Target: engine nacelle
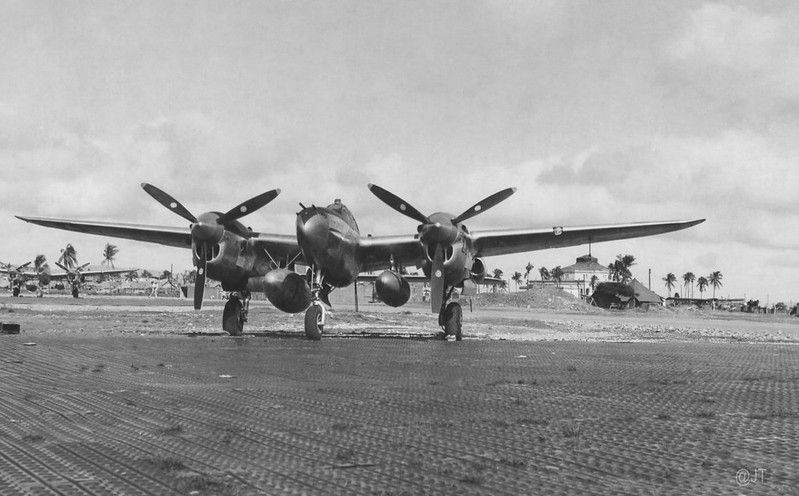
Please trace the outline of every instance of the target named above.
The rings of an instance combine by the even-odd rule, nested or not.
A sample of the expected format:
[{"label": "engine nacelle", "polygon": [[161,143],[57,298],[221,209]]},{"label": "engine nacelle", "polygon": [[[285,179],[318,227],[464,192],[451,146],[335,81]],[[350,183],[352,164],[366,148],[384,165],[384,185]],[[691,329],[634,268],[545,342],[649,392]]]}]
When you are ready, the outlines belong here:
[{"label": "engine nacelle", "polygon": [[295,272],[284,269],[276,269],[270,271],[262,277],[249,278],[248,289],[255,291],[263,291],[270,302],[281,311],[289,313],[298,313],[308,308],[312,300],[311,290],[305,278]]},{"label": "engine nacelle", "polygon": [[481,283],[484,279],[486,275],[486,267],[483,261],[479,258],[474,258],[472,266],[470,270],[470,275],[473,281],[477,283]]},{"label": "engine nacelle", "polygon": [[392,307],[398,307],[404,305],[410,299],[410,286],[407,280],[399,274],[390,270],[386,270],[379,275],[375,282],[375,289],[380,300]]}]

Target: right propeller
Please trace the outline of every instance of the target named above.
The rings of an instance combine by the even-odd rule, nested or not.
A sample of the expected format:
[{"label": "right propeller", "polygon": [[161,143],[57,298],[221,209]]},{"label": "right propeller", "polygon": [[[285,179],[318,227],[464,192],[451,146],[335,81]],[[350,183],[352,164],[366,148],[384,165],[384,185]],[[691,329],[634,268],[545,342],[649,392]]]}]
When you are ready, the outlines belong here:
[{"label": "right propeller", "polygon": [[455,217],[443,212],[437,212],[427,216],[421,213],[407,202],[390,192],[374,184],[368,184],[369,190],[382,201],[392,208],[404,215],[420,222],[418,229],[421,242],[429,247],[434,246],[431,274],[431,307],[434,312],[439,310],[442,305],[445,286],[445,281],[443,269],[444,263],[444,250],[456,241],[458,236],[460,223],[477,215],[505,200],[515,192],[517,188],[507,188],[493,194],[474,205],[459,215]]},{"label": "right propeller", "polygon": [[141,183],[142,188],[157,201],[170,210],[192,223],[191,228],[192,243],[196,248],[196,254],[193,258],[197,271],[194,294],[194,309],[201,310],[205,283],[207,262],[213,246],[221,240],[225,232],[225,228],[240,218],[252,213],[266,205],[279,195],[280,189],[271,190],[254,197],[240,204],[224,213],[216,212],[208,212],[195,216],[179,202],[166,192],[148,183]]}]

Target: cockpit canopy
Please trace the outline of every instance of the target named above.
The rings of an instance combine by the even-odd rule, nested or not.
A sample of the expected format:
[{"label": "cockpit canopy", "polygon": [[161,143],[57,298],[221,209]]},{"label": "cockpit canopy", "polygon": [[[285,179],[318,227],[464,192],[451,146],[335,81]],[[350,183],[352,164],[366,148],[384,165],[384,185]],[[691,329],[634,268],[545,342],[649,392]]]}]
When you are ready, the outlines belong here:
[{"label": "cockpit canopy", "polygon": [[337,215],[342,219],[352,228],[359,233],[359,229],[354,217],[346,206],[342,203],[340,199],[335,199],[333,203],[327,206],[327,210],[331,211]]}]

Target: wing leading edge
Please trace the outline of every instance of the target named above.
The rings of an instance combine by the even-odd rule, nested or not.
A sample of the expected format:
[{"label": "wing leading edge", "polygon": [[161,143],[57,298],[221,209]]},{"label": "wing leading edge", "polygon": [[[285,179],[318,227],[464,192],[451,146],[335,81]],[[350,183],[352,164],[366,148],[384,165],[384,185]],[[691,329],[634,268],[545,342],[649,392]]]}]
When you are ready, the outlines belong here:
[{"label": "wing leading edge", "polygon": [[477,255],[482,257],[503,255],[552,248],[556,248],[654,235],[685,229],[701,223],[706,219],[683,221],[649,222],[596,226],[572,227],[556,227],[544,229],[497,230],[473,232],[472,236],[478,251]]},{"label": "wing leading edge", "polygon": [[148,242],[183,248],[191,248],[191,236],[188,228],[181,228],[121,223],[114,223],[94,221],[33,217],[15,216],[20,220],[47,227],[70,231]]},{"label": "wing leading edge", "polygon": [[[77,232],[153,243],[182,248],[191,248],[191,238],[190,229],[174,227],[78,220],[16,216],[21,220],[42,226]],[[282,258],[295,256],[299,251],[295,236],[252,232],[252,242],[266,249],[272,256]]]}]

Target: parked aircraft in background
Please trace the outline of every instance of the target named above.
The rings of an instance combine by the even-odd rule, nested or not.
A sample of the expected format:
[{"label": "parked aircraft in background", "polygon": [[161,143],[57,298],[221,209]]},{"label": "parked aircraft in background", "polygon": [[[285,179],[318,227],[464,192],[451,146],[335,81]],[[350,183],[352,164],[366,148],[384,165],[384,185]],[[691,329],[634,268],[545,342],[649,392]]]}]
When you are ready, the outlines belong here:
[{"label": "parked aircraft in background", "polygon": [[29,291],[36,292],[39,297],[43,296],[43,290],[52,284],[56,289],[63,290],[67,286],[71,287],[72,296],[78,299],[81,285],[87,277],[105,275],[123,274],[135,271],[137,269],[119,269],[92,271],[84,270],[91,264],[87,263],[82,266],[70,269],[58,262],[55,263],[65,272],[52,272],[46,262],[35,268],[27,267],[33,262],[29,262],[15,268],[10,264],[5,264],[0,270],[0,274],[7,274],[13,297],[19,296],[23,287]]},{"label": "parked aircraft in background", "polygon": [[[351,285],[363,272],[383,270],[375,279],[376,289],[381,300],[392,306],[402,306],[410,297],[409,280],[399,271],[400,266],[414,265],[423,270],[431,285],[431,310],[439,314],[439,323],[446,333],[461,337],[461,309],[457,301],[449,301],[454,289],[486,277],[485,257],[659,234],[689,228],[705,220],[651,222],[598,226],[492,230],[470,232],[463,222],[507,199],[516,189],[508,188],[488,197],[456,217],[440,211],[426,216],[397,196],[375,185],[368,188],[382,201],[399,212],[418,221],[420,225],[415,234],[361,237],[355,218],[339,199],[326,207],[300,205],[296,220],[296,235],[261,233],[242,226],[238,219],[266,205],[280,193],[273,190],[255,197],[224,213],[208,212],[195,216],[170,195],[145,182],[143,189],[160,203],[192,224],[186,228],[20,216],[21,220],[44,226],[85,233],[151,242],[192,249],[192,257],[198,273],[194,295],[195,308],[201,308],[205,276],[219,281],[230,296],[223,313],[223,329],[234,336],[242,333],[252,291],[262,291],[275,307],[290,314],[305,311],[305,334],[312,339],[320,339],[325,323],[325,307],[331,290]],[[305,275],[294,272],[297,262],[309,267]]]}]

